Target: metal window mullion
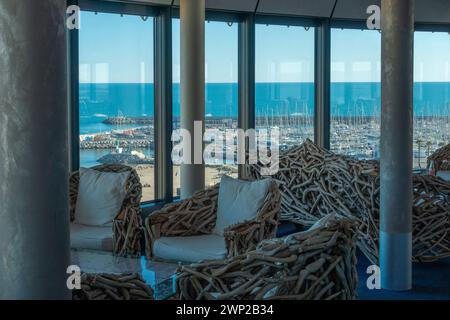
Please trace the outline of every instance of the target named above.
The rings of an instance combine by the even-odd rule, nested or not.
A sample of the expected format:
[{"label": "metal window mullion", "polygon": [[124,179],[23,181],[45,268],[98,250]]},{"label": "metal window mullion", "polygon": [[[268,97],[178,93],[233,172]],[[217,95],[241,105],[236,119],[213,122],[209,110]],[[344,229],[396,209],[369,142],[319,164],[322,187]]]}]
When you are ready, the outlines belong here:
[{"label": "metal window mullion", "polygon": [[[79,125],[79,33],[78,29],[68,30],[68,50],[69,72],[68,80],[69,82],[69,95],[68,99],[70,110],[70,119],[69,123],[70,127],[70,133],[69,137],[70,141],[70,169],[72,172],[77,171],[80,167],[80,143],[79,134],[80,130]],[[66,5],[78,5],[78,0],[68,0]]]},{"label": "metal window mullion", "polygon": [[155,19],[155,25],[154,48],[155,53],[154,72],[154,109],[155,173],[155,199],[170,202],[173,200],[173,178],[172,174],[173,170],[171,158],[172,142],[171,143],[172,127],[172,32],[171,7],[161,8],[158,16]]},{"label": "metal window mullion", "polygon": [[323,19],[315,29],[315,103],[314,120],[315,142],[320,146],[326,149],[330,149],[330,96],[331,58],[330,54],[331,38],[331,31],[328,19]]},{"label": "metal window mullion", "polygon": [[[243,21],[239,24],[238,39],[238,121],[238,128],[246,130],[255,128],[255,20],[253,14],[248,14]],[[245,174],[244,165],[239,165],[239,178],[245,178]],[[248,141],[245,148],[246,152],[248,151]]]}]

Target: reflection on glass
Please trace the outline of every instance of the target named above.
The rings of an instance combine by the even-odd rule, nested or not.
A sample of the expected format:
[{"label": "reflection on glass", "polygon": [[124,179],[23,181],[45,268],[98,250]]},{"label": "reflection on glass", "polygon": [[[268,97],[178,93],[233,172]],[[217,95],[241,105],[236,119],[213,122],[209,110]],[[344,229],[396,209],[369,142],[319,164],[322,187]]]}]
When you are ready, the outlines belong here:
[{"label": "reflection on glass", "polygon": [[437,149],[445,145],[450,143],[450,35],[446,33],[415,32],[414,61],[414,97],[413,101],[414,109],[414,113],[413,164],[414,168],[426,168],[426,158]]},{"label": "reflection on glass", "polygon": [[101,164],[125,164],[136,168],[143,185],[143,201],[154,200],[154,166],[153,79],[153,18],[144,21],[141,17],[113,14],[82,12],[82,24],[79,35],[79,85],[80,103],[79,107],[80,119],[80,166],[91,167]]},{"label": "reflection on glass", "polygon": [[255,76],[256,84],[255,92],[256,130],[267,129],[269,138],[271,129],[280,128],[280,149],[300,144],[307,138],[314,140],[314,28],[278,26],[256,25],[256,55],[255,62],[256,72]]},{"label": "reflection on glass", "polygon": [[337,153],[355,157],[359,159],[371,159],[379,157],[380,132],[381,90],[380,78],[381,74],[381,36],[378,31],[366,30],[332,29],[331,38],[331,131],[330,143],[332,151]]}]

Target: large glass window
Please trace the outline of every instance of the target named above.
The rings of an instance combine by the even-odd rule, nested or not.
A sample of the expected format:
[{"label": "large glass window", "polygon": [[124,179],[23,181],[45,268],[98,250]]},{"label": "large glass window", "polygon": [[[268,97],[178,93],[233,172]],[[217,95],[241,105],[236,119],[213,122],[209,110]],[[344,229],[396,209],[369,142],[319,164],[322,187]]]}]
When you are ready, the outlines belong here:
[{"label": "large glass window", "polygon": [[256,127],[257,131],[264,129],[268,130],[267,137],[271,136],[271,130],[275,128],[279,129],[280,137],[279,145],[281,149],[294,145],[301,144],[306,138],[314,140],[314,28],[309,28],[294,26],[256,25],[256,53],[255,62],[256,72],[255,77],[256,83],[255,87]]},{"label": "large glass window", "polygon": [[438,148],[450,143],[450,35],[447,33],[437,32],[433,33],[427,32],[415,32],[414,61],[414,138],[413,142],[414,150],[413,164],[415,168],[426,168],[426,158]]},{"label": "large glass window", "polygon": [[155,199],[154,164],[154,142],[153,101],[154,97],[153,78],[153,19],[134,16],[102,13],[82,12],[81,16],[82,24],[79,34],[79,64],[80,163],[81,167],[91,167],[101,164],[125,164],[134,167],[139,174],[143,187],[143,202]]},{"label": "large glass window", "polygon": [[[222,137],[223,145],[221,155],[212,152],[210,157],[205,158],[206,167],[205,178],[205,186],[212,186],[219,182],[222,175],[238,177],[238,168],[235,164],[235,159],[226,159],[226,151],[237,153],[235,142],[233,138],[234,134],[232,130],[237,128],[238,108],[238,27],[237,23],[231,23],[208,21],[205,25],[205,79],[206,83],[205,90],[205,148],[212,147],[212,144],[218,143],[222,144],[218,138]],[[173,19],[173,125],[175,130],[180,127],[180,24],[179,19]],[[179,195],[180,181],[180,166],[174,165],[174,195]],[[226,132],[231,138],[233,143],[226,143]]]},{"label": "large glass window", "polygon": [[330,143],[332,152],[352,156],[361,159],[379,158],[380,128],[381,96],[381,35],[378,31],[366,30],[332,29],[331,34],[331,131]]}]

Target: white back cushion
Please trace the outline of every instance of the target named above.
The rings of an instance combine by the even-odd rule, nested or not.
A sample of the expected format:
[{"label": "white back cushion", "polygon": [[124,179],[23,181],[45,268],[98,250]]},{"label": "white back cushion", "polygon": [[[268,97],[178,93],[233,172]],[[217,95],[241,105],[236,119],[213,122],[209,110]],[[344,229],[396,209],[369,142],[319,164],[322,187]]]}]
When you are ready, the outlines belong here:
[{"label": "white back cushion", "polygon": [[223,235],[225,229],[235,224],[255,219],[259,208],[260,208],[268,192],[271,183],[271,179],[267,179],[251,182],[234,179],[227,176],[223,176],[220,183],[217,214],[217,219],[215,228],[213,232],[218,235]]},{"label": "white back cushion", "polygon": [[111,224],[113,220],[119,212],[126,196],[126,184],[131,172],[116,173],[108,172],[102,172],[91,169],[80,168],[80,178],[75,216],[75,223],[90,226],[106,226]]}]

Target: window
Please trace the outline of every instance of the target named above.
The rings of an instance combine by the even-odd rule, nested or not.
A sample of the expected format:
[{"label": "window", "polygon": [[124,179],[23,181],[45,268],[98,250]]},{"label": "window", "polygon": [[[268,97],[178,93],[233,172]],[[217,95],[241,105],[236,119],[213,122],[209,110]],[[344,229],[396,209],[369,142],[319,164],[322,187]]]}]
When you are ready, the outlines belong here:
[{"label": "window", "polygon": [[359,159],[368,159],[379,158],[380,131],[381,93],[381,34],[377,31],[368,30],[332,29],[331,34],[331,90],[330,94],[331,104],[331,133],[330,142],[332,151],[337,153],[355,157]]},{"label": "window", "polygon": [[154,102],[153,73],[153,18],[143,18],[135,16],[101,13],[81,12],[82,25],[79,34],[79,97],[80,167],[91,167],[101,164],[125,164],[134,167],[139,174],[143,187],[143,201],[154,200],[154,141],[153,106]]},{"label": "window", "polygon": [[442,147],[450,142],[450,35],[447,33],[437,32],[433,33],[427,32],[415,32],[414,61],[414,96],[413,101],[414,109],[414,113],[413,164],[414,168],[426,168],[426,158],[438,148]]},{"label": "window", "polygon": [[256,49],[255,66],[256,70],[255,79],[255,102],[256,130],[267,129],[268,137],[274,128],[279,128],[280,138],[279,144],[281,149],[294,145],[298,145],[308,138],[314,140],[314,28],[309,28],[293,26],[261,25],[256,25]]},{"label": "window", "polygon": [[[205,148],[212,147],[216,137],[220,136],[225,143],[225,133],[229,134],[231,143],[223,146],[223,156],[218,157],[214,152],[210,153],[211,157],[205,157],[206,170],[205,175],[205,186],[212,186],[220,182],[221,175],[238,176],[238,167],[234,159],[226,159],[227,148],[237,157],[237,147],[233,138],[234,134],[233,129],[237,129],[238,111],[238,27],[237,23],[231,23],[207,21],[205,25],[205,127]],[[176,131],[180,126],[180,19],[173,19],[173,126]],[[180,166],[174,165],[174,195],[179,195],[180,181]]]}]

